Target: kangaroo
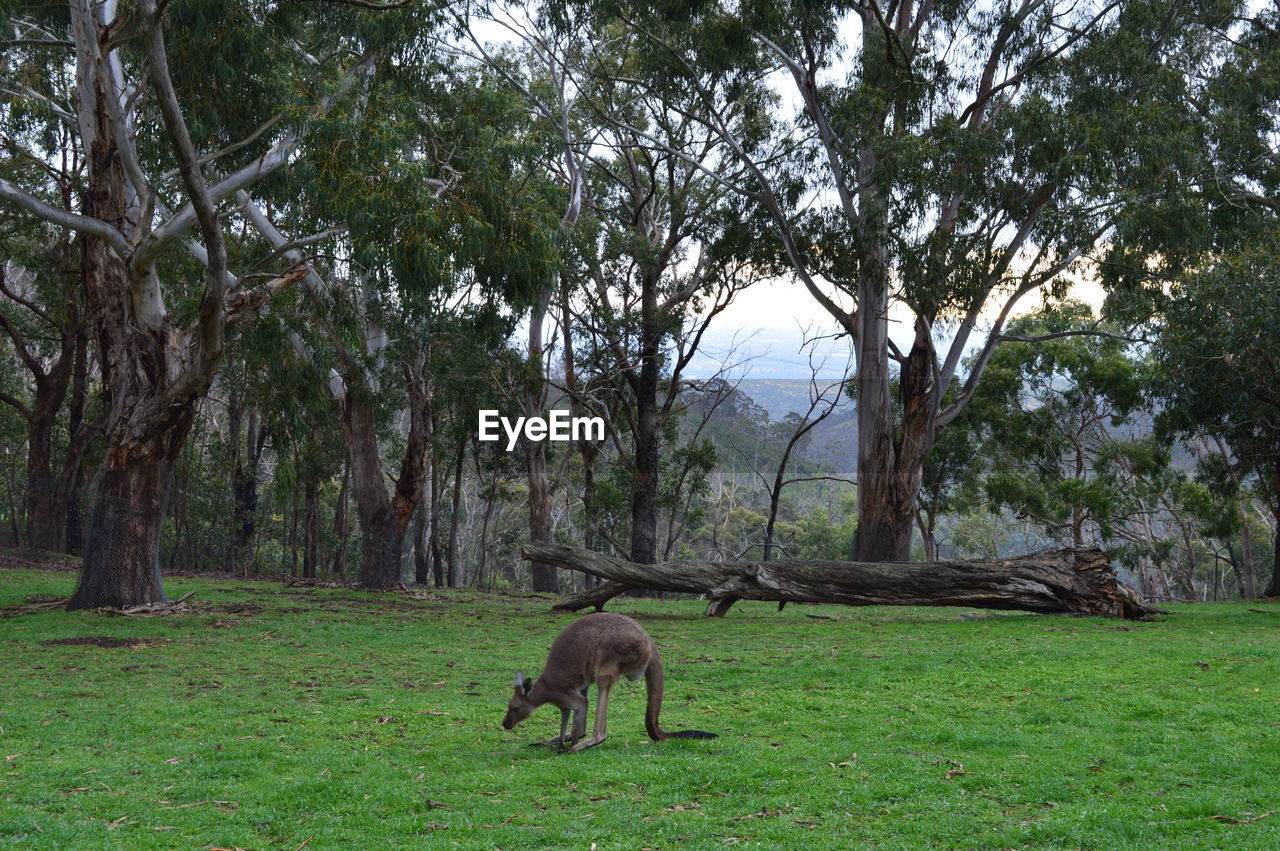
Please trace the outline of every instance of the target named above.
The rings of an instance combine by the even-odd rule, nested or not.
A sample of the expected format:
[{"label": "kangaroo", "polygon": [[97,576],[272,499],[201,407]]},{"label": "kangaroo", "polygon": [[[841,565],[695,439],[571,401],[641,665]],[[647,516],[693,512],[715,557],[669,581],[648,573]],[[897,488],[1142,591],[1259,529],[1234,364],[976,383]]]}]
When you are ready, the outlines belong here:
[{"label": "kangaroo", "polygon": [[[664,689],[663,670],[655,642],[635,620],[616,613],[593,613],[585,616],[566,627],[552,643],[545,666],[537,680],[531,680],[522,672],[516,673],[515,688],[502,726],[509,731],[523,721],[539,706],[549,703],[561,708],[560,736],[537,744],[562,748],[570,744],[569,752],[578,752],[601,743],[606,739],[606,718],[610,690],[621,675],[635,681],[643,674],[646,680],[647,702],[645,725],[649,737],[655,741],[671,738],[714,738],[717,734],[696,730],[664,731],[658,723]],[[588,688],[593,682],[597,688],[597,703],[592,736],[584,739]],[[571,712],[573,725],[569,740],[565,739]]]}]

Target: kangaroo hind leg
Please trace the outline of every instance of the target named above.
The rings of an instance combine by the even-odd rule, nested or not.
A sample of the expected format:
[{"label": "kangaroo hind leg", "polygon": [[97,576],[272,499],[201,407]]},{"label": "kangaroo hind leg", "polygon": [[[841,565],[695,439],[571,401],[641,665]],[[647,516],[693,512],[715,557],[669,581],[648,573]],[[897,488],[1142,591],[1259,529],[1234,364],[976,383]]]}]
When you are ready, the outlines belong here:
[{"label": "kangaroo hind leg", "polygon": [[605,740],[606,734],[608,699],[610,691],[617,679],[618,674],[599,674],[596,679],[597,691],[597,700],[594,727],[591,737],[577,743],[571,748],[569,752],[577,752],[599,744]]}]

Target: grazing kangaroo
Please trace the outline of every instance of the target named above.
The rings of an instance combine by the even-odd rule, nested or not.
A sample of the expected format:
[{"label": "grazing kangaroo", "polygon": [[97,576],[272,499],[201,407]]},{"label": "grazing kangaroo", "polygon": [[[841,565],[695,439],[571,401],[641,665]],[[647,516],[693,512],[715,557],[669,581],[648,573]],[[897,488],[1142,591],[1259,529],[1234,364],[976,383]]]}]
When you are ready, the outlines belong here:
[{"label": "grazing kangaroo", "polygon": [[[649,737],[656,741],[671,738],[714,738],[717,734],[696,730],[664,731],[658,723],[664,689],[663,671],[655,642],[635,620],[616,613],[592,613],[567,626],[552,643],[546,663],[538,679],[532,682],[523,672],[517,672],[514,691],[502,726],[509,730],[522,722],[539,706],[549,703],[561,709],[560,736],[539,744],[562,747],[571,743],[570,752],[577,752],[599,744],[606,739],[606,722],[609,692],[621,675],[635,681],[643,674],[646,680],[647,702],[645,725]],[[593,682],[597,688],[597,703],[592,737],[584,739],[588,688]],[[565,739],[570,713],[574,715],[571,739]]]}]

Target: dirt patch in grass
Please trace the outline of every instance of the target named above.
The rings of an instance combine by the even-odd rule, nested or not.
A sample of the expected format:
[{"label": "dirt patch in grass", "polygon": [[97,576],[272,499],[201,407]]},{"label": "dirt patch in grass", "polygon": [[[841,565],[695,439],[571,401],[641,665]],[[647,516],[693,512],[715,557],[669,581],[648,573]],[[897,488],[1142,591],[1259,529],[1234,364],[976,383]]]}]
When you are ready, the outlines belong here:
[{"label": "dirt patch in grass", "polygon": [[131,647],[162,642],[164,639],[152,638],[126,638],[102,636],[79,636],[70,638],[44,640],[39,643],[43,646],[75,646],[90,645],[105,648]]}]

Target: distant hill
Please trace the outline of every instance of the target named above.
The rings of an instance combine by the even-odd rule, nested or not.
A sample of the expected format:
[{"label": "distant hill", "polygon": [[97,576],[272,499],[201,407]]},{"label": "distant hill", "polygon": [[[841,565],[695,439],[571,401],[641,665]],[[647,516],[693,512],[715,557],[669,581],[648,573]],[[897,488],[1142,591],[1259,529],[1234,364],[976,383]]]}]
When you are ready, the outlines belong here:
[{"label": "distant hill", "polygon": [[[808,411],[812,389],[808,379],[748,379],[738,383],[730,403],[719,406],[703,434],[715,443],[722,458],[731,458],[740,450],[749,445],[769,458],[779,457],[793,430],[783,422],[789,414],[803,415]],[[850,477],[856,468],[857,429],[852,402],[842,398],[840,406],[832,415],[812,429],[793,461],[808,466],[811,472]],[[819,380],[818,388],[823,391],[830,382]],[[698,410],[706,401],[693,401],[693,407]]]}]

